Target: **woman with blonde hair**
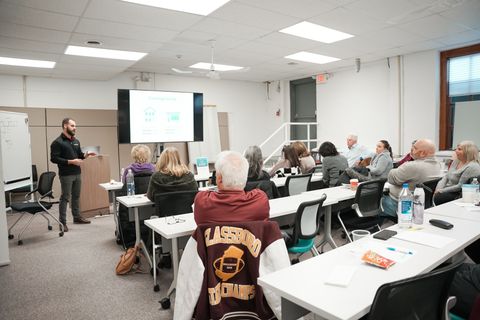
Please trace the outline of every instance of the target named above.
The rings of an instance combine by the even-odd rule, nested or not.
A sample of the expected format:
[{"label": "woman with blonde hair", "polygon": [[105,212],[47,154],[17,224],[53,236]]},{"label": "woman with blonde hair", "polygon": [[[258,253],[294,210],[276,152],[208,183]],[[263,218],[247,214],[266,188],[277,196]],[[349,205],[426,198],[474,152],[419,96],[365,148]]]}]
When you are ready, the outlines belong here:
[{"label": "woman with blonde hair", "polygon": [[131,152],[131,156],[134,161],[133,163],[126,167],[123,173],[122,181],[125,183],[127,174],[129,169],[131,169],[133,174],[136,175],[140,173],[153,173],[155,170],[155,166],[150,162],[151,153],[150,149],[147,145],[139,144],[132,147]]},{"label": "woman with blonde hair", "polygon": [[315,161],[304,143],[300,141],[296,141],[291,144],[291,145],[296,152],[300,162],[300,166],[301,172],[302,174],[309,173],[315,166]]},{"label": "woman with blonde hair", "polygon": [[436,205],[451,201],[461,196],[461,192],[462,184],[466,184],[469,179],[480,175],[479,151],[478,148],[473,141],[463,141],[459,143],[454,151],[456,158],[452,163],[446,175],[438,182],[434,195],[434,202]]},{"label": "woman with blonde hair", "polygon": [[156,166],[156,172],[151,177],[147,193],[147,197],[152,201],[154,201],[154,197],[156,193],[179,191],[198,190],[198,186],[193,174],[189,170],[187,166],[181,162],[180,156],[177,149],[173,147],[167,147],[161,154]]}]

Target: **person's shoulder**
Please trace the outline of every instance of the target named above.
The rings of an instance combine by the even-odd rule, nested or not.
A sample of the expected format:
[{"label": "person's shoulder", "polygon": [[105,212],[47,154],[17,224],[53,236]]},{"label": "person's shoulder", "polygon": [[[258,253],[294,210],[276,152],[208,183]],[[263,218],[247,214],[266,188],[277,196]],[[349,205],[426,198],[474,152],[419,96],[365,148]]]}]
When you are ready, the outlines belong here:
[{"label": "person's shoulder", "polygon": [[246,191],[245,193],[247,197],[248,198],[252,198],[259,199],[259,200],[263,199],[267,201],[268,201],[268,197],[265,192],[260,189],[257,188],[250,191]]}]

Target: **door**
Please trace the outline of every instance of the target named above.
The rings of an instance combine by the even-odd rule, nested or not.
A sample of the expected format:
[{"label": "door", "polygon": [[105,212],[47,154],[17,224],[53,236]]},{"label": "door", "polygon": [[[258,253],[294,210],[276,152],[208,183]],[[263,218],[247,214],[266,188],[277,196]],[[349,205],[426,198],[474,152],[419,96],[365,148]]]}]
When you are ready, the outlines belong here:
[{"label": "door", "polygon": [[[317,122],[316,115],[316,85],[315,80],[310,77],[307,78],[290,81],[291,116],[290,114],[290,122]],[[307,133],[307,126],[292,126],[291,131],[291,140],[305,140],[308,138]],[[316,140],[316,136],[317,126],[313,124],[310,128],[310,138]],[[307,145],[310,149],[316,147],[316,141],[309,146]]]}]

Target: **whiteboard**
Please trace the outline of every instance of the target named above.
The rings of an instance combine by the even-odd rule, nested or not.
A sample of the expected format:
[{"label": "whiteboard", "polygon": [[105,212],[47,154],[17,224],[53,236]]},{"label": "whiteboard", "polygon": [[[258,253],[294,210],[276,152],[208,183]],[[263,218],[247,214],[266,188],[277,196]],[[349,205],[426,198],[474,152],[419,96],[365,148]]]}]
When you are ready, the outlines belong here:
[{"label": "whiteboard", "polygon": [[0,131],[1,153],[3,176],[3,182],[5,191],[32,184],[32,168],[30,134],[29,128],[28,115],[23,113],[0,111]]},{"label": "whiteboard", "polygon": [[477,146],[480,145],[480,131],[478,128],[478,121],[480,118],[480,101],[469,101],[467,102],[459,102],[455,103],[454,127],[453,138],[453,143],[452,147],[455,148],[458,143],[466,140],[470,140],[474,142]]}]

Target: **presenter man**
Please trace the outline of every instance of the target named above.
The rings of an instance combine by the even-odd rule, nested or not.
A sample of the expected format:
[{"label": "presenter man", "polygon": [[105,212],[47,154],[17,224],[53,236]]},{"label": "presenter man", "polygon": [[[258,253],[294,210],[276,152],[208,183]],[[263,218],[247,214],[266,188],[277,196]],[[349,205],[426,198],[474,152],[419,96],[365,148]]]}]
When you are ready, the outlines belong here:
[{"label": "presenter man", "polygon": [[92,152],[82,153],[80,145],[80,141],[75,138],[76,128],[76,124],[74,120],[70,118],[65,118],[62,122],[62,132],[59,137],[54,140],[50,146],[51,152],[50,158],[52,162],[57,164],[61,186],[61,194],[59,208],[59,221],[63,224],[65,233],[68,229],[66,222],[66,216],[67,204],[70,200],[70,204],[74,223],[83,224],[88,224],[92,222],[80,216],[79,206],[79,202],[81,186],[81,166],[84,159],[90,156],[96,155]]}]

